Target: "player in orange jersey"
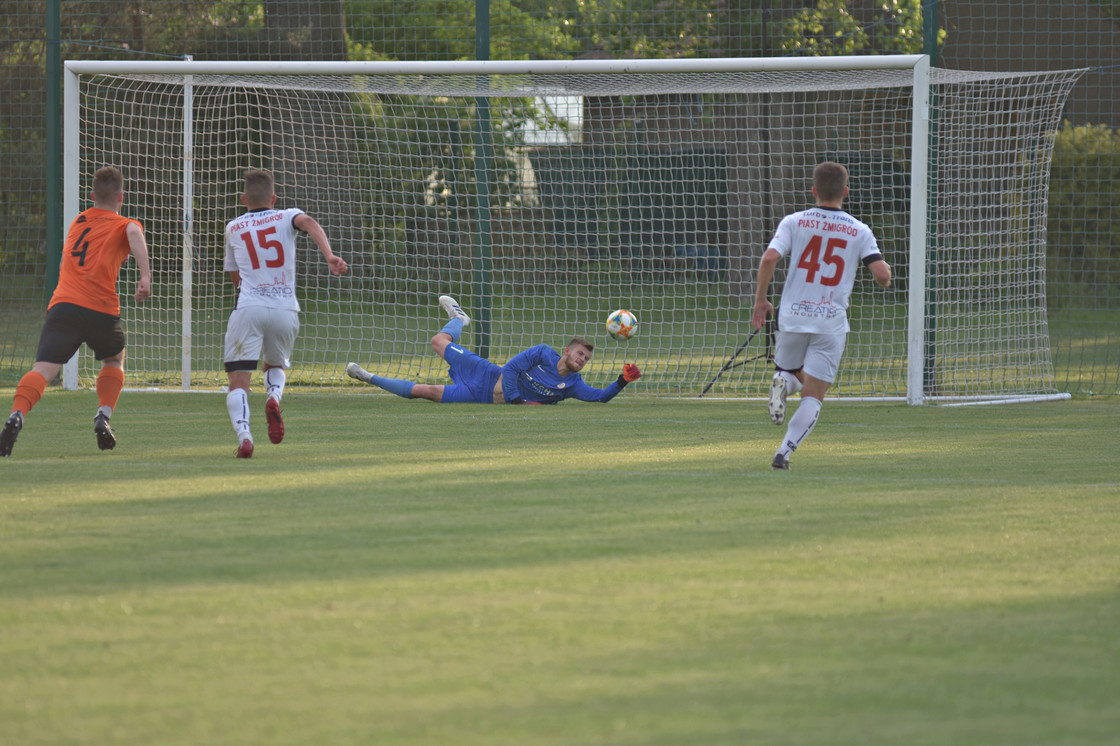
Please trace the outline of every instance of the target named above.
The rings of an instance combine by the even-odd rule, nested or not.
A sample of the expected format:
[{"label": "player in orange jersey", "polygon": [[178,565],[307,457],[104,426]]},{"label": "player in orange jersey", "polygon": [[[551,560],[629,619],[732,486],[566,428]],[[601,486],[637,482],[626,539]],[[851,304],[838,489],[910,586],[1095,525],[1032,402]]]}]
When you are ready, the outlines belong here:
[{"label": "player in orange jersey", "polygon": [[44,393],[45,388],[84,342],[103,364],[95,384],[100,404],[93,422],[98,448],[105,450],[115,448],[116,437],[108,422],[118,401],[124,382],[125,339],[120,321],[120,303],[117,286],[120,268],[131,254],[141,272],[134,296],[139,303],[148,298],[151,291],[151,275],[148,252],[141,222],[119,215],[123,200],[123,176],[117,168],[104,167],[94,174],[92,195],[94,206],[79,214],[70,226],[63,248],[58,284],[49,303],[34,364],[17,385],[11,414],[0,432],[0,456],[9,456],[26,416]]}]

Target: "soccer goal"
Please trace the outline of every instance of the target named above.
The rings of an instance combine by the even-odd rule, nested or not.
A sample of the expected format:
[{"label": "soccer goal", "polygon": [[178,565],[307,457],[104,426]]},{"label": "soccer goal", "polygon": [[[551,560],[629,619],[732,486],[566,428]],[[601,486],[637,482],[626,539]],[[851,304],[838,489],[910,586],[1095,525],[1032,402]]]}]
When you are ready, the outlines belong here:
[{"label": "soccer goal", "polygon": [[[193,389],[224,384],[222,337],[235,292],[222,268],[223,223],[240,213],[241,177],[247,168],[269,168],[277,177],[278,205],[300,207],[322,223],[352,274],[332,278],[308,241],[301,263],[302,326],[290,382],[352,388],[343,371],[348,360],[391,377],[442,383],[447,373],[427,343],[444,322],[436,297],[453,294],[474,318],[462,342],[497,362],[541,341],[560,348],[577,335],[597,345],[584,378],[603,386],[627,362],[638,362],[646,375],[634,395],[764,397],[770,375],[766,333],[749,337],[756,265],[780,217],[810,204],[811,171],[823,159],[839,160],[852,174],[847,209],[874,229],[897,280],[885,293],[865,276],[858,282],[850,310],[852,332],[834,392],[837,396],[910,401],[976,401],[1057,396],[1049,348],[1044,267],[1049,162],[1063,104],[1082,71],[993,74],[931,69],[925,55],[763,59],[292,63],[70,61],[65,64],[65,216],[85,208],[92,172],[101,165],[117,165],[127,176],[125,214],[144,222],[153,261],[154,294],[144,305],[131,302],[132,270],[122,274],[129,385]],[[603,322],[618,307],[637,314],[638,332],[624,343],[608,337]],[[78,358],[66,368],[66,386],[90,385],[96,373],[92,359]]]}]

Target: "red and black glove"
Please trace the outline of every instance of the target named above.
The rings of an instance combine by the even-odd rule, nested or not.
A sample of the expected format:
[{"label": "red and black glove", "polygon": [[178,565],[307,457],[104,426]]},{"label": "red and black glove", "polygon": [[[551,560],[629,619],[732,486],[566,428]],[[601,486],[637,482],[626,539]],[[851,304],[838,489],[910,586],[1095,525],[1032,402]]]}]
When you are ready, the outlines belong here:
[{"label": "red and black glove", "polygon": [[637,380],[641,378],[642,374],[637,365],[628,363],[623,366],[623,371],[618,380],[618,386],[623,387],[627,384]]}]

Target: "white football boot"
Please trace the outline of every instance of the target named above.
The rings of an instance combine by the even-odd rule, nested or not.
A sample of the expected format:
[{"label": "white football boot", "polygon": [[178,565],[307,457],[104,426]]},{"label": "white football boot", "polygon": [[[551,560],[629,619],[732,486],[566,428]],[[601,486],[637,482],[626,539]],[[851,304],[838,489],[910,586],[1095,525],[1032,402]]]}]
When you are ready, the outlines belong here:
[{"label": "white football boot", "polygon": [[461,320],[464,327],[468,326],[471,320],[469,316],[464,312],[455,299],[447,295],[441,295],[438,300],[440,305],[447,313],[450,319],[457,318]]},{"label": "white football boot", "polygon": [[371,379],[371,374],[365,370],[356,363],[350,362],[345,369],[348,376],[364,383],[369,383]]}]

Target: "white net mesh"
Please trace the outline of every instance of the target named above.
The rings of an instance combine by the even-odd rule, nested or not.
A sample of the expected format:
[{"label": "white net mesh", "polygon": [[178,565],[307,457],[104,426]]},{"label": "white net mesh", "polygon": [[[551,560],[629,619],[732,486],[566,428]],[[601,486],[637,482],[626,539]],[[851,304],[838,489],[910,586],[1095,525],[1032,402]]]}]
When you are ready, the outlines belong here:
[{"label": "white net mesh", "polygon": [[[853,177],[847,209],[874,228],[898,281],[885,293],[864,276],[857,284],[850,311],[853,329],[834,392],[840,396],[905,396],[912,101],[910,71],[689,74],[357,76],[192,76],[192,157],[184,169],[184,77],[93,75],[81,80],[81,178],[103,164],[119,165],[128,179],[125,214],[143,220],[153,257],[156,296],[141,306],[131,303],[132,269],[123,274],[130,385],[182,385],[185,245],[193,276],[189,296],[191,386],[223,384],[221,340],[234,295],[221,269],[223,223],[240,213],[241,174],[249,167],[269,168],[277,175],[278,207],[299,206],[321,222],[352,274],[334,279],[308,240],[301,264],[302,325],[290,379],[293,383],[342,384],[350,359],[382,375],[432,382],[446,382],[445,367],[427,343],[444,321],[435,297],[452,293],[475,318],[462,342],[500,363],[523,348],[543,342],[559,347],[578,334],[598,345],[584,377],[597,386],[615,378],[623,362],[638,362],[646,375],[633,394],[697,396],[748,336],[756,264],[781,216],[809,205],[812,167],[825,157],[846,163]],[[1045,316],[1044,237],[1050,145],[1065,98],[1079,72],[997,76],[934,70],[933,77],[926,394],[987,397],[1052,391]],[[765,334],[759,334],[711,388],[708,396],[762,396],[769,380]],[[607,313],[623,306],[638,315],[638,332],[626,343],[609,339],[603,326]],[[85,359],[80,380],[90,384],[97,371]],[[185,183],[193,190],[189,226],[184,205]]]},{"label": "white net mesh", "polygon": [[1053,390],[1053,372],[1047,326],[1045,269],[1046,213],[1052,143],[1059,116],[1073,79],[1045,76],[1024,76],[971,81],[936,88],[936,159],[930,159],[934,177],[928,257],[927,326],[930,352],[926,365],[926,390],[929,395],[993,397],[1015,393],[1045,393]]}]

